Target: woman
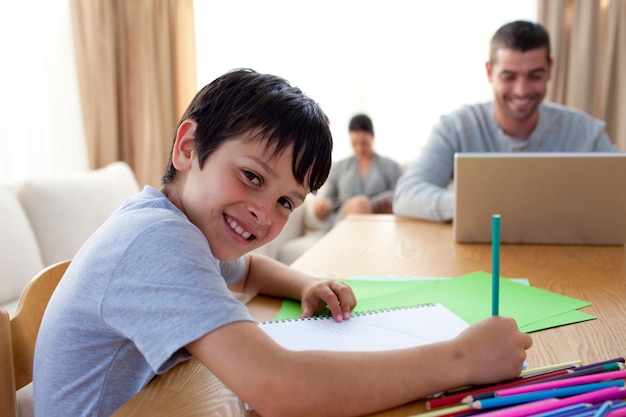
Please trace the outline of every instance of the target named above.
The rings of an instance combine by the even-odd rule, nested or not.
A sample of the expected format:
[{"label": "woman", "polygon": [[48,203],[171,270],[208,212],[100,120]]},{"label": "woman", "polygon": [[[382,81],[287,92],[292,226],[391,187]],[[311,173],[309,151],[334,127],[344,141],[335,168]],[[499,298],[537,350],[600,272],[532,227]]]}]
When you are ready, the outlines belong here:
[{"label": "woman", "polygon": [[354,156],[339,161],[332,166],[329,178],[320,195],[315,202],[315,214],[318,219],[328,221],[327,225],[330,229],[339,220],[350,214],[392,213],[391,204],[395,185],[401,173],[400,165],[396,161],[376,154],[373,149],[373,143],[375,136],[372,120],[366,114],[358,114],[352,118],[349,124],[349,134],[354,152]]}]

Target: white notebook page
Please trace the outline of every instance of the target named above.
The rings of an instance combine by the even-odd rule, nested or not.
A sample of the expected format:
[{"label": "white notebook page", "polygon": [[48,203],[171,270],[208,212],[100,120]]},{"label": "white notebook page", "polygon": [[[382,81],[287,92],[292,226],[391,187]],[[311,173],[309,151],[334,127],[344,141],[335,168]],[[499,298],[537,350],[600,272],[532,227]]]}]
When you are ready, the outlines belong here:
[{"label": "white notebook page", "polygon": [[291,350],[370,351],[396,349],[417,346],[451,339],[467,328],[468,324],[441,304],[435,303],[411,307],[358,314],[348,320],[338,323],[329,317],[298,319],[259,323],[260,327],[279,344]]}]

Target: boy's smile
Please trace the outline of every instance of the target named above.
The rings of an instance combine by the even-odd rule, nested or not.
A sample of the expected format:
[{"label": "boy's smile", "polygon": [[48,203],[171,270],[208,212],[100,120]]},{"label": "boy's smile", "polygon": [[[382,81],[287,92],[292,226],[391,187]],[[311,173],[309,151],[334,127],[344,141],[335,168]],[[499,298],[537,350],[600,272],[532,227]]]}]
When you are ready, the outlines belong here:
[{"label": "boy's smile", "polygon": [[272,240],[280,233],[293,209],[301,205],[308,191],[304,185],[297,183],[292,172],[292,158],[291,147],[274,157],[272,148],[267,149],[267,140],[245,134],[225,142],[208,156],[201,170],[195,149],[189,147],[194,141],[182,138],[178,150],[183,163],[176,167],[179,171],[176,181],[167,185],[165,192],[170,198],[204,234],[208,241],[213,255],[221,261],[232,261]]}]

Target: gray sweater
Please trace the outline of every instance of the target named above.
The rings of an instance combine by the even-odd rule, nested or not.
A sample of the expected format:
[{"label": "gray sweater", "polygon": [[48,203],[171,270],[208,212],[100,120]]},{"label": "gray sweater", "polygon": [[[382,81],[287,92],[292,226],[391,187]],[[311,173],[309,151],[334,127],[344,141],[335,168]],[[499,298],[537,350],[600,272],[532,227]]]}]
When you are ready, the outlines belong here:
[{"label": "gray sweater", "polygon": [[500,129],[494,118],[493,101],[465,106],[450,114],[442,116],[438,124],[434,126],[420,157],[409,166],[396,185],[393,204],[394,214],[437,221],[449,221],[453,218],[454,204],[454,192],[448,189],[454,178],[454,153],[459,152],[613,152],[617,151],[605,132],[605,123],[590,116],[584,112],[553,103],[543,102],[539,108],[539,119],[536,128],[528,139],[522,140],[509,136]]}]

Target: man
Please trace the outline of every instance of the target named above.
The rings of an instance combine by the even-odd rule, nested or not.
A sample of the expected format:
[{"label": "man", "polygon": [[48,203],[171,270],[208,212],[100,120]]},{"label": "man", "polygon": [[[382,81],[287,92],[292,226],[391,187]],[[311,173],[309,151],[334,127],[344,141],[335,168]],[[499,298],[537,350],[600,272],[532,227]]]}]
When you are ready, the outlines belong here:
[{"label": "man", "polygon": [[604,130],[605,123],[595,119],[581,111],[543,101],[553,66],[548,32],[541,25],[525,21],[514,21],[501,27],[492,37],[489,60],[485,65],[488,78],[493,87],[494,97],[492,101],[465,106],[450,114],[442,116],[439,122],[433,129],[420,158],[412,164],[398,181],[394,195],[393,208],[394,214],[436,221],[449,221],[453,219],[454,205],[454,192],[449,189],[454,173],[454,153],[460,152],[612,152],[616,150]]}]

